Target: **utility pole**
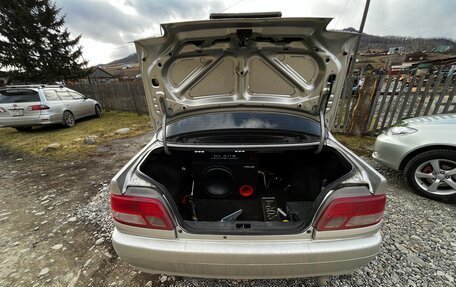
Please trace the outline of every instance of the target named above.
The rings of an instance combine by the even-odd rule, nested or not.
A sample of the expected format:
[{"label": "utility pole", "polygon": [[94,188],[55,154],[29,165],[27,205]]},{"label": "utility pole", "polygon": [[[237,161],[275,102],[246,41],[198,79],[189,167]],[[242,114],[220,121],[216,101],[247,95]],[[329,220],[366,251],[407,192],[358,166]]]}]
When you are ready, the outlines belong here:
[{"label": "utility pole", "polygon": [[[360,39],[364,30],[365,23],[367,16],[370,4],[370,0],[366,0],[366,2],[361,22],[357,39],[355,45],[352,58],[347,72],[347,76],[344,87],[343,92],[346,104],[349,104],[351,100],[351,96],[353,85],[353,73],[355,65],[359,47]],[[350,120],[346,120],[344,124],[344,129],[348,128],[350,124]],[[346,108],[345,115],[345,119],[349,119],[348,110]],[[330,123],[331,127],[334,123]]]},{"label": "utility pole", "polygon": [[354,47],[353,56],[349,67],[348,74],[347,72],[348,77],[345,82],[344,92],[345,96],[346,99],[348,97],[347,96],[351,94],[352,90],[353,82],[353,76],[354,66],[355,66],[359,48],[360,39],[364,30],[365,23],[367,16],[370,4],[370,0],[366,0],[365,6],[360,26],[359,30],[359,34],[355,44],[355,49]]}]

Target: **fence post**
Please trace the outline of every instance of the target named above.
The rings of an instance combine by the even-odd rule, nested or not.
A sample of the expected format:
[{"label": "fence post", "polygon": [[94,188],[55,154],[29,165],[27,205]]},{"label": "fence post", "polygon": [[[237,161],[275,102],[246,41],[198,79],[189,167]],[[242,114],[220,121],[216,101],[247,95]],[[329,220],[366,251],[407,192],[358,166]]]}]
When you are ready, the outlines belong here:
[{"label": "fence post", "polygon": [[366,121],[368,121],[371,110],[373,107],[373,103],[378,86],[380,77],[377,77],[373,75],[367,75],[364,82],[363,86],[360,90],[358,97],[357,102],[353,110],[350,127],[348,133],[352,135],[358,136],[362,136],[365,130],[366,125]]}]

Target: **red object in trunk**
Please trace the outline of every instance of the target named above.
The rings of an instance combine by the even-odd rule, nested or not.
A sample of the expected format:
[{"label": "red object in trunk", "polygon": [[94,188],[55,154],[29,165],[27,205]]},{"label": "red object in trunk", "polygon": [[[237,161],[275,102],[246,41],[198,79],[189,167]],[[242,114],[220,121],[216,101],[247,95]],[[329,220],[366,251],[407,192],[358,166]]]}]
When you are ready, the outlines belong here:
[{"label": "red object in trunk", "polygon": [[244,185],[240,187],[239,190],[240,195],[244,197],[250,197],[254,192],[254,188],[252,186],[248,185]]}]

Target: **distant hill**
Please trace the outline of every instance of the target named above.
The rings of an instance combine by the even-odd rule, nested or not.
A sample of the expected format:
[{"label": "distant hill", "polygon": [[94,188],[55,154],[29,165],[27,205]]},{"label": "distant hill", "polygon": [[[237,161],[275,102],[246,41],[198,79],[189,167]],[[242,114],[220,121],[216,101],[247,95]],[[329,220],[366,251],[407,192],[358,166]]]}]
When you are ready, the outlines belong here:
[{"label": "distant hill", "polygon": [[[391,47],[405,47],[407,52],[425,51],[429,52],[433,49],[440,45],[446,45],[450,46],[450,52],[456,52],[456,42],[449,39],[441,38],[419,38],[400,36],[379,36],[367,34],[363,34],[363,37],[361,37],[360,47],[360,51],[373,50],[378,50],[382,51],[387,50]],[[353,32],[357,32],[357,30],[351,27],[349,28],[343,29],[343,31]]]},{"label": "distant hill", "polygon": [[[360,43],[360,51],[362,52],[368,50],[387,50],[391,47],[405,47],[407,52],[424,51],[430,52],[431,50],[440,45],[446,45],[450,46],[450,51],[454,53],[456,50],[456,42],[449,39],[441,38],[419,38],[399,36],[380,36],[365,34],[364,33]],[[123,58],[115,60],[105,65],[122,64],[132,64],[137,63],[137,57],[135,52]],[[343,29],[343,31],[354,32],[358,32],[353,27]]]},{"label": "distant hill", "polygon": [[136,53],[133,53],[123,58],[115,60],[111,62],[106,64],[106,65],[123,64],[132,64],[137,63],[137,57]]}]

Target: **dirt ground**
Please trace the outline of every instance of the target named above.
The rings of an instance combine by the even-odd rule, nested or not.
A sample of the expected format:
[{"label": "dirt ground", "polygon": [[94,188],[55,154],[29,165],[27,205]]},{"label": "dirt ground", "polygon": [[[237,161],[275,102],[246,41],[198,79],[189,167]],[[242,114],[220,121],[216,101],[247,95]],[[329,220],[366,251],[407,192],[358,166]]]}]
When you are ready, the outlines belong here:
[{"label": "dirt ground", "polygon": [[143,286],[155,277],[138,273],[118,259],[110,243],[106,242],[96,245],[96,228],[77,220],[74,213],[77,207],[86,204],[97,190],[109,181],[126,162],[148,142],[151,133],[139,137],[117,140],[103,146],[90,158],[76,158],[64,160],[55,160],[14,153],[7,150],[0,150],[0,260],[0,286],[109,286],[122,285],[123,278],[128,278],[130,286]]},{"label": "dirt ground", "polygon": [[[150,133],[138,137],[115,140],[98,148],[92,157],[77,157],[58,160],[21,154],[0,148],[0,287],[7,286],[166,286],[184,287],[189,286],[205,287],[221,286],[287,286],[306,287],[317,286],[313,278],[281,280],[212,280],[145,274],[134,270],[118,258],[109,240],[110,229],[102,230],[109,221],[108,192],[107,184],[112,177],[151,137]],[[383,239],[383,248],[375,260],[350,275],[329,277],[328,286],[455,286],[456,278],[456,220],[456,205],[442,203],[422,198],[407,189],[400,174],[383,168],[368,158],[364,158],[388,178],[388,204],[382,229]],[[106,224],[93,224],[80,215],[80,210],[86,210],[84,214],[90,218],[94,206],[104,205]]]}]

